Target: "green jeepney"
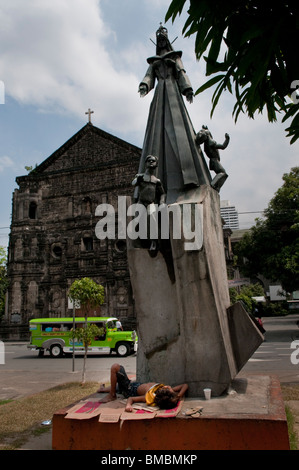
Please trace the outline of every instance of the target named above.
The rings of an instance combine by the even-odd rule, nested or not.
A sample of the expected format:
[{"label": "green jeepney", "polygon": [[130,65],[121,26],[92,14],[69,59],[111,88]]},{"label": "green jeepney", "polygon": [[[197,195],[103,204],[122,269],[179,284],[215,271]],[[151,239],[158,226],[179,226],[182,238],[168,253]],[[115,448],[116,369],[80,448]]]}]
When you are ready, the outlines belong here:
[{"label": "green jeepney", "polygon": [[[38,351],[40,356],[43,356],[44,352],[48,350],[52,357],[59,357],[66,353],[73,353],[73,347],[75,348],[75,354],[80,353],[84,353],[84,345],[75,338],[73,346],[73,339],[70,335],[75,323],[75,328],[83,327],[85,323],[85,317],[65,318],[43,318],[33,319],[29,321],[30,337],[30,343],[27,348]],[[114,352],[119,356],[127,356],[137,350],[137,336],[135,331],[126,331],[118,330],[118,319],[114,317],[88,317],[87,322],[104,329],[104,334],[93,339],[88,349],[88,354],[107,354]]]}]

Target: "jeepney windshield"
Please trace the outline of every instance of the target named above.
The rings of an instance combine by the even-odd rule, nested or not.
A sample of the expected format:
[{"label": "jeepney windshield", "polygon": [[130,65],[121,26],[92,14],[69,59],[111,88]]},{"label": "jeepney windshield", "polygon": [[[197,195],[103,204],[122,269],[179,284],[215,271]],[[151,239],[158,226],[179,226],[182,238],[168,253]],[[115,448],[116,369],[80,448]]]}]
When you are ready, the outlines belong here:
[{"label": "jeepney windshield", "polygon": [[116,321],[114,320],[108,320],[106,324],[107,325],[107,329],[116,329]]}]

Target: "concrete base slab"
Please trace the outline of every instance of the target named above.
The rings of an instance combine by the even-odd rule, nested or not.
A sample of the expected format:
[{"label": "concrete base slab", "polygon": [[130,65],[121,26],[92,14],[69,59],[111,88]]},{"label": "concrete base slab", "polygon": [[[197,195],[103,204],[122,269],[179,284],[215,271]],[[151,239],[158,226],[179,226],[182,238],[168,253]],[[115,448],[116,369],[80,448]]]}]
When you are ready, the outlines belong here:
[{"label": "concrete base slab", "polygon": [[[189,398],[204,397],[204,388],[211,388],[213,397],[222,395],[227,389],[231,382],[263,341],[264,337],[240,303],[227,310],[230,304],[219,194],[208,185],[202,185],[198,194],[197,202],[191,203],[189,198],[181,199],[179,203],[170,204],[161,217],[161,230],[169,216],[169,239],[164,235],[159,242],[159,250],[155,253],[143,247],[142,240],[134,240],[128,235],[127,242],[127,253],[137,321],[137,331],[139,340],[137,355],[137,380],[141,382],[188,383]],[[191,225],[195,227],[193,235],[189,232]]]},{"label": "concrete base slab", "polygon": [[[56,412],[53,417],[52,446],[54,450],[233,450],[289,450],[288,430],[280,384],[276,376],[263,376],[253,375],[235,379],[228,394],[209,400],[190,398],[186,398],[180,413],[174,418],[161,418],[137,421],[131,420],[120,421],[116,423],[100,423],[98,417],[83,421],[70,419],[65,419],[68,410],[72,405]],[[188,410],[198,406],[203,406],[202,414],[197,417],[188,416]],[[98,395],[100,399],[104,395]]]}]

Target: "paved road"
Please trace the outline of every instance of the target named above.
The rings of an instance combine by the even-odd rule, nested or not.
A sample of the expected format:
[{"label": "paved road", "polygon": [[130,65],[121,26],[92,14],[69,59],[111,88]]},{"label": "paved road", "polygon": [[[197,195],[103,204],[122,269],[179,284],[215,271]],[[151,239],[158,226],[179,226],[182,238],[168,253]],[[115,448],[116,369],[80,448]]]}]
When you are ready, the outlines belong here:
[{"label": "paved road", "polygon": [[[240,373],[241,376],[244,373],[262,373],[266,375],[273,374],[278,375],[281,383],[299,383],[299,364],[293,364],[291,360],[292,352],[293,356],[299,348],[299,329],[298,325],[299,319],[299,315],[289,315],[286,317],[277,317],[263,318],[264,327],[266,331],[265,336],[265,340],[245,366]],[[293,341],[298,341],[295,350]],[[299,356],[299,352],[296,356],[298,363]],[[290,347],[293,342],[293,348]]]},{"label": "paved road", "polygon": [[[75,372],[72,371],[72,358],[66,357],[54,359],[47,355],[42,358],[38,357],[36,352],[28,350],[25,343],[5,343],[5,364],[0,366],[0,399],[15,398],[32,394],[66,382],[81,382],[83,357],[75,357]],[[297,323],[299,319],[299,315],[290,315],[286,317],[264,318],[264,326],[266,330],[265,340],[239,374],[240,375],[251,373],[277,374],[282,382],[299,382],[299,364],[291,364],[291,353],[295,351],[291,347],[292,340],[299,340],[299,329]],[[115,362],[121,362],[129,373],[136,374],[136,356],[131,356],[124,358],[119,358],[115,355],[109,356],[88,356],[86,380],[91,381],[97,381],[101,383],[109,380],[110,367]]]},{"label": "paved road", "polygon": [[[76,356],[74,371],[72,357],[52,358],[46,354],[42,358],[38,357],[37,352],[28,350],[26,343],[5,343],[5,364],[0,366],[0,399],[16,398],[33,394],[67,382],[80,382],[82,378],[83,357]],[[120,358],[114,354],[112,355],[104,355],[88,356],[86,364],[86,381],[96,381],[103,383],[109,381],[111,365],[116,362],[121,362],[129,374],[135,374],[136,368],[136,355]]]}]

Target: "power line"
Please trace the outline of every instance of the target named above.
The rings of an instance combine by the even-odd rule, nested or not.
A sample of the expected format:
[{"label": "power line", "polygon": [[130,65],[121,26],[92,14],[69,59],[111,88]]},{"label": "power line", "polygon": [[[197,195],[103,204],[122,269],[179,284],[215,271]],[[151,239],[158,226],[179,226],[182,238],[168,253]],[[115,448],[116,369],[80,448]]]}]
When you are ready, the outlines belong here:
[{"label": "power line", "polygon": [[238,214],[249,214],[260,213],[264,213],[264,211],[249,211],[247,212],[238,212]]}]

